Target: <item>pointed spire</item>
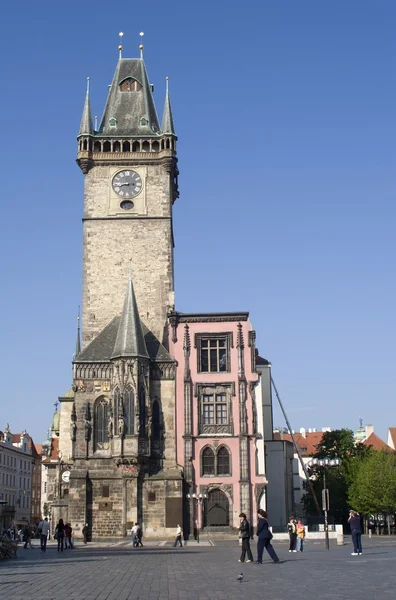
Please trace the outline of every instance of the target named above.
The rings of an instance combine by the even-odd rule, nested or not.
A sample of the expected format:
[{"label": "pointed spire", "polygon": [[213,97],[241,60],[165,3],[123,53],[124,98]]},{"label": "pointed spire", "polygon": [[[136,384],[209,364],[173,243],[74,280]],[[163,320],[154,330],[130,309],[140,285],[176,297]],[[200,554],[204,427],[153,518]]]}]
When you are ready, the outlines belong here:
[{"label": "pointed spire", "polygon": [[120,321],[112,357],[115,358],[123,356],[148,358],[148,354],[139,314],[132,281],[131,266],[129,272],[129,278],[127,290],[125,298],[123,310]]},{"label": "pointed spire", "polygon": [[78,322],[77,333],[76,346],[75,350],[74,359],[78,357],[81,352],[80,332],[80,307],[78,307],[78,311],[77,324]]},{"label": "pointed spire", "polygon": [[82,116],[79,133],[79,136],[84,135],[93,135],[92,120],[90,101],[90,90],[89,88],[90,80],[88,76],[87,81],[87,89]]},{"label": "pointed spire", "polygon": [[166,92],[164,108],[163,114],[162,125],[161,129],[163,134],[170,134],[175,135],[174,125],[169,94],[169,79],[170,78],[166,77]]}]

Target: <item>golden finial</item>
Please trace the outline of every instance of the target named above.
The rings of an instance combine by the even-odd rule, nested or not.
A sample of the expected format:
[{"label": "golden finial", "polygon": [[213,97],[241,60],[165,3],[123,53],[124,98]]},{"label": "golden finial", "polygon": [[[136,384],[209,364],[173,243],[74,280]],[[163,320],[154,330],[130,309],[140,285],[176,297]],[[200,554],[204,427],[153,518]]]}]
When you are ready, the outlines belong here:
[{"label": "golden finial", "polygon": [[124,34],[123,32],[119,32],[119,44],[118,48],[119,52],[119,59],[123,58],[122,57],[122,49],[123,51],[122,39]]},{"label": "golden finial", "polygon": [[144,33],[142,30],[139,34],[141,38],[141,44],[139,45],[140,53],[140,58],[143,59],[143,54],[144,46],[142,42],[143,40]]}]

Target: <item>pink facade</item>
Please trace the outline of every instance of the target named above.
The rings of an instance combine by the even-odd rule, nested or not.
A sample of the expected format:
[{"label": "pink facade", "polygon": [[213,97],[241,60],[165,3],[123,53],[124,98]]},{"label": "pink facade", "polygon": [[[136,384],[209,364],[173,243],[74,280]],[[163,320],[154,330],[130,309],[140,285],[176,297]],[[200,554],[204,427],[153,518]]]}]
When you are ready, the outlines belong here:
[{"label": "pink facade", "polygon": [[264,473],[259,474],[257,441],[261,436],[258,427],[257,411],[262,409],[257,405],[255,390],[258,379],[255,367],[255,335],[248,317],[248,313],[204,314],[190,314],[174,313],[171,318],[170,352],[178,362],[176,386],[176,425],[177,463],[182,466],[189,494],[205,494],[209,497],[201,504],[191,501],[194,507],[186,501],[186,510],[192,524],[196,519],[199,526],[209,527],[224,526],[239,527],[239,512],[245,512],[252,523],[256,523],[256,512],[265,491],[266,479]]}]

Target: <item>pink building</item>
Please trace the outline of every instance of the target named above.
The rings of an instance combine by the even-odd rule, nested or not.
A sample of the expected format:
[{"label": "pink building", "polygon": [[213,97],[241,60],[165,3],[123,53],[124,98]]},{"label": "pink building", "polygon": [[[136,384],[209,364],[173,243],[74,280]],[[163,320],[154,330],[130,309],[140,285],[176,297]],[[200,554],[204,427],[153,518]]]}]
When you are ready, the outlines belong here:
[{"label": "pink building", "polygon": [[[256,370],[255,332],[252,328],[248,313],[186,314],[175,312],[170,315],[170,353],[177,360],[176,383],[176,425],[177,463],[183,467],[185,484],[185,529],[196,525],[200,527],[239,527],[239,513],[246,513],[251,522],[255,524],[257,508],[265,506],[265,487],[267,483],[264,470],[264,447],[261,423],[262,409],[261,398],[256,398],[256,388],[259,377]],[[202,501],[187,498],[190,494],[202,495]]]}]

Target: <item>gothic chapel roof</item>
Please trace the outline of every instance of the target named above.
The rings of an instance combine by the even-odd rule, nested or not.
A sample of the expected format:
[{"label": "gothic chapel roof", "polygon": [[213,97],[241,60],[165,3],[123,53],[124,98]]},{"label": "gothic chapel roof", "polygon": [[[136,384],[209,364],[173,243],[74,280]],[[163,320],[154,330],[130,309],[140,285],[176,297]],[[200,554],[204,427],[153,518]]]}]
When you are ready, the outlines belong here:
[{"label": "gothic chapel roof", "polygon": [[134,292],[131,274],[130,273],[122,314],[114,318],[88,345],[76,358],[74,362],[108,362],[112,359],[122,357],[134,357],[149,358],[154,361],[175,361],[151,331],[141,322]]}]

